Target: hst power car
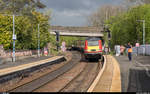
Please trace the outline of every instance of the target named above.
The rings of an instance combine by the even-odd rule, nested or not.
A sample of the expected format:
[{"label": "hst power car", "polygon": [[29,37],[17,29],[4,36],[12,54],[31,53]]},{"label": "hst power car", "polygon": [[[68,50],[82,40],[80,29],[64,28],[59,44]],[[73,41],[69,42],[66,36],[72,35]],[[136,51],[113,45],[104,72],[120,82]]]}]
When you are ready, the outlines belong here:
[{"label": "hst power car", "polygon": [[85,40],[84,53],[85,59],[89,60],[92,59],[96,59],[97,60],[102,58],[102,40],[99,38],[91,37],[93,38],[88,38]]}]

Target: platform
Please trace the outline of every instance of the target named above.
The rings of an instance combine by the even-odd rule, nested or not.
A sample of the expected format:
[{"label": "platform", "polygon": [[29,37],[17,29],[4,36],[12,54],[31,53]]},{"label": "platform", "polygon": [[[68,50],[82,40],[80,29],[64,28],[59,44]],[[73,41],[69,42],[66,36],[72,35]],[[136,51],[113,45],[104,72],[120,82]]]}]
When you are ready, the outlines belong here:
[{"label": "platform", "polygon": [[89,92],[121,92],[121,79],[120,72],[120,68],[118,63],[114,57],[110,55],[106,55],[105,58],[105,60],[104,65],[102,70],[100,70],[100,72],[94,82],[93,83],[95,84],[91,85],[91,86],[88,91]]},{"label": "platform", "polygon": [[133,57],[132,61],[129,61],[127,56],[123,56],[115,57],[119,63],[121,72],[122,92],[145,92],[150,91],[150,56],[139,56],[141,55],[137,56],[133,55]]},{"label": "platform", "polygon": [[10,66],[9,64],[9,67],[3,68],[0,69],[0,83],[3,83],[10,80],[25,74],[27,74],[31,72],[35,71],[39,69],[53,64],[56,63],[60,62],[65,61],[65,60],[64,56],[54,56],[56,57],[51,57],[47,59],[36,61],[31,62],[29,63],[23,64],[19,64],[15,66]]},{"label": "platform", "polygon": [[19,65],[14,67],[4,68],[5,69],[0,69],[0,76],[3,75],[7,74],[21,70],[22,70],[33,67],[41,65],[45,63],[51,62],[61,58],[64,56],[57,56],[43,60],[39,61],[26,64]]},{"label": "platform", "polygon": [[53,56],[45,56],[37,57],[37,55],[34,55],[26,58],[25,58],[17,60],[14,62],[10,61],[6,61],[2,63],[0,63],[0,69],[2,69],[16,66],[24,64],[26,64],[38,61],[50,58]]}]

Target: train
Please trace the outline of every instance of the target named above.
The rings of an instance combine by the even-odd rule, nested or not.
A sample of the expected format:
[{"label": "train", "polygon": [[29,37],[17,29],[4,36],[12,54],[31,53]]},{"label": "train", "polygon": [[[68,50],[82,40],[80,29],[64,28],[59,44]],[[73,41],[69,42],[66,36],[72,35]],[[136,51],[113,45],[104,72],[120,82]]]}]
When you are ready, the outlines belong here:
[{"label": "train", "polygon": [[84,40],[80,40],[76,41],[75,42],[72,48],[75,50],[77,50],[81,52],[83,53],[81,54],[83,54],[85,59],[91,61],[92,59],[96,60],[103,59],[103,48],[104,42],[102,38],[92,37],[88,37]]},{"label": "train", "polygon": [[89,60],[94,59],[99,60],[97,59],[102,59],[103,54],[102,45],[102,40],[99,38],[91,37],[93,38],[90,37],[85,40],[85,42],[84,46],[85,44],[84,49],[84,53],[85,59]]}]

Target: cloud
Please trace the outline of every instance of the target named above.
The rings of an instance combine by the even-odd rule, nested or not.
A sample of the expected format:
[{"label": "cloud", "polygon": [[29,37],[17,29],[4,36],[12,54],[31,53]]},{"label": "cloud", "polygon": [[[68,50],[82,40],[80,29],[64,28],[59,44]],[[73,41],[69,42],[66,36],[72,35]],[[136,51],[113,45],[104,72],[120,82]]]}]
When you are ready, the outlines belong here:
[{"label": "cloud", "polygon": [[51,8],[52,10],[52,25],[75,25],[77,26],[86,24],[86,16],[87,16],[91,13],[93,12],[102,5],[107,4],[117,4],[121,1],[123,0],[41,0],[43,3],[47,5],[47,8]]},{"label": "cloud", "polygon": [[58,11],[71,10],[77,10],[90,8],[89,5],[91,5],[87,3],[93,3],[89,1],[91,0],[40,0],[43,2],[47,5],[49,5],[46,7],[52,8]]},{"label": "cloud", "polygon": [[82,10],[78,11],[74,11],[76,10],[72,11],[64,11],[60,12],[56,11],[53,11],[54,13],[52,17],[52,25],[56,25],[69,26],[82,26],[86,24],[85,21],[86,23],[86,19],[85,15],[89,14],[87,12]]}]

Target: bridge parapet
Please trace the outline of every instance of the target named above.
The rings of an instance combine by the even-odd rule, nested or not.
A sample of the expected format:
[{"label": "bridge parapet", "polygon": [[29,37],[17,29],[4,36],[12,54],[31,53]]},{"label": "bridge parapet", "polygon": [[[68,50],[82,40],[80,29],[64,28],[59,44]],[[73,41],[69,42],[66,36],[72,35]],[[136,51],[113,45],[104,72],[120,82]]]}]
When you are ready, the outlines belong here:
[{"label": "bridge parapet", "polygon": [[103,34],[102,29],[101,29],[94,27],[70,27],[56,26],[51,26],[50,31],[51,34],[55,35],[56,34],[53,32],[57,31],[61,33],[59,34],[62,36],[73,36],[86,37],[90,36],[97,37],[103,37]]},{"label": "bridge parapet", "polygon": [[102,28],[92,27],[72,27],[58,26],[51,26],[51,28],[49,28],[53,31],[56,30],[60,31],[64,32],[62,31],[68,32],[66,31],[71,32],[101,32],[102,30]]}]

